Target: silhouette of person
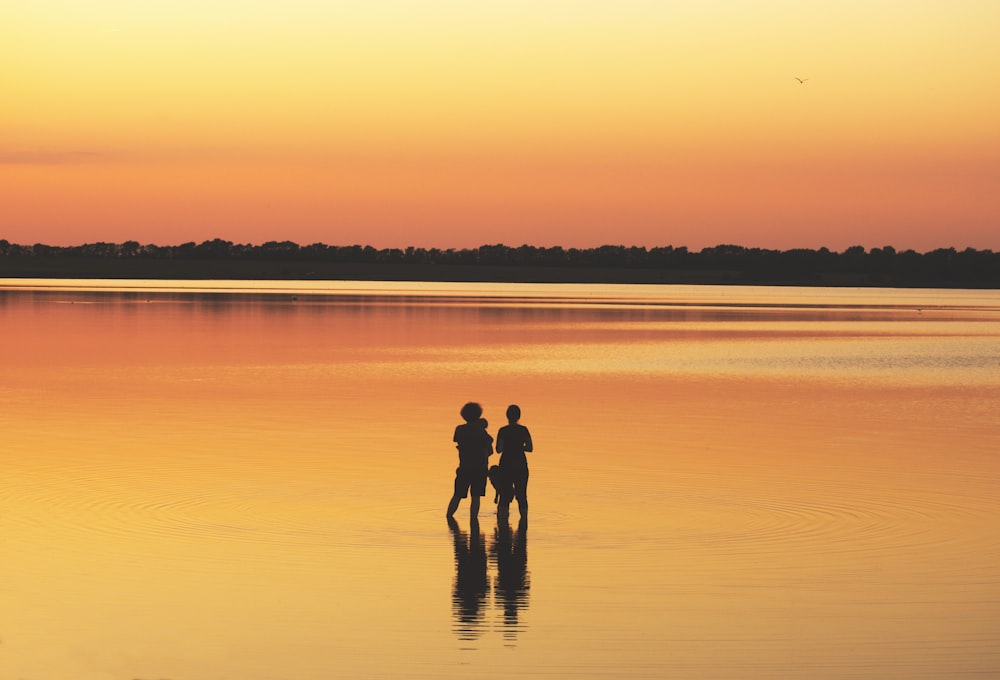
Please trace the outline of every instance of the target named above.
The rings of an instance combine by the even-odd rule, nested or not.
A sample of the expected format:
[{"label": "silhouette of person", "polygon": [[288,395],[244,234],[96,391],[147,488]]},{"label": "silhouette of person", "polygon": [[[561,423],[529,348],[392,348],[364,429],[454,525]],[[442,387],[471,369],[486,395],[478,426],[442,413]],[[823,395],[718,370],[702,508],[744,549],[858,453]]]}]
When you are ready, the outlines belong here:
[{"label": "silhouette of person", "polygon": [[454,518],[448,518],[448,524],[453,536],[454,554],[456,569],[453,585],[452,605],[455,622],[455,631],[461,639],[471,640],[477,637],[482,630],[483,609],[490,586],[487,570],[488,561],[484,536],[480,532],[478,521],[472,521],[468,535],[460,530]]},{"label": "silhouette of person", "polygon": [[482,408],[478,403],[470,402],[461,407],[460,414],[465,423],[457,426],[453,438],[458,448],[459,462],[454,483],[454,491],[446,512],[448,519],[453,516],[462,498],[470,496],[470,518],[477,522],[481,497],[485,496],[488,465],[488,459],[492,452],[493,439],[486,430],[488,423],[482,416]]},{"label": "silhouette of person", "polygon": [[494,588],[494,602],[496,607],[501,608],[506,637],[513,637],[519,629],[519,614],[522,609],[526,609],[530,584],[527,565],[527,522],[523,516],[519,522],[517,530],[513,532],[508,522],[500,521],[497,526],[492,551],[496,561],[497,571]]},{"label": "silhouette of person", "polygon": [[499,466],[503,479],[513,487],[508,491],[501,493],[498,503],[498,518],[506,518],[509,514],[509,508],[512,498],[517,499],[521,522],[526,521],[528,514],[527,488],[529,472],[526,453],[533,451],[533,444],[529,430],[519,423],[521,412],[520,407],[512,403],[507,410],[508,424],[500,428],[497,434],[496,449],[501,455]]}]

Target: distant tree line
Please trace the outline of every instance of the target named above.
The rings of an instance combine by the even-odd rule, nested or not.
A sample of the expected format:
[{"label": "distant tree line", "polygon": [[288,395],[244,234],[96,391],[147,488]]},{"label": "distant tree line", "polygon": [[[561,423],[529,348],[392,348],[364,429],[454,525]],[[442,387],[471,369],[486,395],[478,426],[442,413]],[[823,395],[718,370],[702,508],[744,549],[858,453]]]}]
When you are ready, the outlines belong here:
[{"label": "distant tree line", "polygon": [[302,245],[289,241],[269,241],[259,245],[239,244],[219,239],[162,246],[129,241],[122,243],[90,243],[76,246],[20,245],[0,239],[0,258],[32,259],[95,258],[122,260],[229,261],[345,263],[372,265],[398,265],[500,267],[586,268],[713,273],[712,277],[723,283],[772,283],[931,286],[1000,287],[1000,254],[987,250],[944,248],[922,253],[913,250],[897,251],[891,246],[869,249],[857,245],[837,253],[826,248],[779,250],[723,245],[693,251],[683,247],[646,247],[614,245],[586,248],[487,245],[465,249],[447,249],[408,247],[378,249],[362,245],[336,246],[317,243]]}]

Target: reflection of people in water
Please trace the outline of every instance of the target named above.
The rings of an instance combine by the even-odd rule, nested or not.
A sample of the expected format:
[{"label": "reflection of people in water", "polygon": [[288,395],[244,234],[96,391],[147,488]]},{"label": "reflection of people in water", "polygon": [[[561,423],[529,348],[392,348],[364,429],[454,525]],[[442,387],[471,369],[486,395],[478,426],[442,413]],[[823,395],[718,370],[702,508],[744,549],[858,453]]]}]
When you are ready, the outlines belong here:
[{"label": "reflection of people in water", "polygon": [[[530,580],[527,565],[527,522],[522,519],[514,532],[507,521],[498,522],[491,545],[487,551],[485,536],[480,531],[478,522],[472,522],[468,533],[461,530],[454,518],[449,518],[448,523],[453,539],[455,567],[452,596],[452,608],[456,635],[463,640],[477,639],[485,629],[485,610],[492,583],[492,605],[501,620],[505,637],[512,640],[523,627],[520,623],[520,615],[527,608]],[[491,562],[497,570],[491,578],[488,572]]]},{"label": "reflection of people in water", "polygon": [[527,488],[529,472],[526,453],[534,451],[530,433],[526,427],[520,424],[521,410],[517,405],[510,405],[506,412],[508,424],[500,429],[497,434],[496,449],[500,454],[499,471],[505,483],[511,485],[510,490],[500,492],[498,502],[498,518],[508,517],[510,503],[513,498],[517,499],[520,516],[522,523],[527,519],[528,509]]},{"label": "reflection of people in water", "polygon": [[460,413],[465,423],[456,427],[453,440],[457,445],[459,456],[459,466],[456,470],[453,495],[447,509],[446,516],[451,518],[457,509],[461,499],[468,495],[470,499],[470,517],[475,522],[478,517],[481,496],[485,496],[488,465],[488,459],[492,452],[493,439],[486,430],[487,422],[482,417],[482,408],[478,403],[470,402],[463,406]]},{"label": "reflection of people in water", "polygon": [[460,530],[455,520],[449,517],[448,522],[453,536],[456,573],[454,581],[452,602],[456,625],[456,633],[463,639],[472,639],[477,637],[482,627],[482,611],[490,585],[487,570],[488,563],[484,537],[480,532],[478,522],[472,522],[469,535]]},{"label": "reflection of people in water", "polygon": [[504,624],[507,636],[512,636],[517,632],[519,612],[527,606],[528,594],[530,583],[527,566],[527,521],[523,516],[519,522],[517,530],[512,532],[510,525],[505,521],[498,521],[492,552],[496,560],[497,572],[494,583],[494,602],[497,607],[502,607]]}]

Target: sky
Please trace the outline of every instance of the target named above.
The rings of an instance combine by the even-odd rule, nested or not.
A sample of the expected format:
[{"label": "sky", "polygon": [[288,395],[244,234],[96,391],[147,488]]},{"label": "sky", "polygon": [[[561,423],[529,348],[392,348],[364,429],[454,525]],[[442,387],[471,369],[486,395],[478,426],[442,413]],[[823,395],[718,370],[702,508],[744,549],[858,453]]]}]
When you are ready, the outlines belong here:
[{"label": "sky", "polygon": [[676,1],[670,0],[338,0],[0,0],[0,237],[16,243],[73,244],[129,240],[164,245],[218,238],[244,244],[286,239],[302,244],[459,248],[490,244],[585,247],[607,244],[701,248],[722,244],[781,249],[864,246],[926,251],[942,247],[1000,249],[1000,5],[996,0]]}]

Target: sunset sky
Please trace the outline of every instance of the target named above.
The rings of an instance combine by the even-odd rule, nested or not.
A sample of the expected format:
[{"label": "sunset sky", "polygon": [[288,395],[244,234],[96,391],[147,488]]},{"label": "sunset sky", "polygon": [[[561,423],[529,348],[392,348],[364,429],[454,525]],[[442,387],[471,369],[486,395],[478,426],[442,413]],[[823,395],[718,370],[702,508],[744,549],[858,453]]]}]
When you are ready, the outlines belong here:
[{"label": "sunset sky", "polygon": [[1000,1],[841,0],[837,2],[617,0],[421,0],[31,0],[0,0],[0,239],[59,245],[130,240],[163,245],[217,238],[254,243],[275,240],[398,247],[467,247],[495,243],[590,247],[605,244],[705,247],[725,243],[781,249],[797,247],[1000,248]]}]

